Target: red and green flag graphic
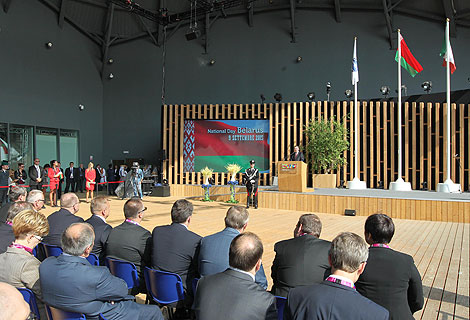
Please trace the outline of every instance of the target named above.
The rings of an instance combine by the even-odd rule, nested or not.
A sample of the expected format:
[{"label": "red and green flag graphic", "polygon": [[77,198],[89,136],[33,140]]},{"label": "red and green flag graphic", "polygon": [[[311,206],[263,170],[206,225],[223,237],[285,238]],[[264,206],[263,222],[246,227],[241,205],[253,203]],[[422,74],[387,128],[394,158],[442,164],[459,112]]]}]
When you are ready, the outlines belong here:
[{"label": "red and green flag graphic", "polygon": [[[423,68],[420,64],[414,57],[408,47],[400,33],[401,60],[400,65],[405,69],[406,69],[411,76],[414,77],[420,72],[424,69]],[[395,58],[395,59],[398,63],[399,58],[399,54],[398,49]]]}]

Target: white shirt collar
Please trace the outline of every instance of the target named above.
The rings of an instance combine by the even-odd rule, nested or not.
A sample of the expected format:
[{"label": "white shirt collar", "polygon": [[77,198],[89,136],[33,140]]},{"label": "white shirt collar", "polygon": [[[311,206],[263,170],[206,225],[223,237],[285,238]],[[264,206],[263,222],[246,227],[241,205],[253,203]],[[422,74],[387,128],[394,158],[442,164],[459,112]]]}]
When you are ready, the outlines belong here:
[{"label": "white shirt collar", "polygon": [[189,230],[188,226],[186,224],[182,223],[179,224],[183,225],[187,230]]},{"label": "white shirt collar", "polygon": [[236,268],[230,266],[229,268],[236,271],[241,272],[241,273],[249,275],[252,279],[254,282],[255,280],[255,275],[252,274],[252,273]]},{"label": "white shirt collar", "polygon": [[76,256],[68,254],[64,252],[62,254],[65,256],[69,256],[78,257],[86,260],[86,258],[81,256]]},{"label": "white shirt collar", "polygon": [[102,216],[98,215],[94,215],[99,218],[106,223],[106,219]]}]

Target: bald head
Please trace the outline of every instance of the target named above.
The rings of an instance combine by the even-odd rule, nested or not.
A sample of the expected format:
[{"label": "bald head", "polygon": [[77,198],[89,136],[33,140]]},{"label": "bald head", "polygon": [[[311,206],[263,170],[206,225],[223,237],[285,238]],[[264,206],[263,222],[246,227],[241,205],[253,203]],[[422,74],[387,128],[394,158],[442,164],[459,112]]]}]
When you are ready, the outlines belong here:
[{"label": "bald head", "polygon": [[9,320],[13,319],[24,320],[28,318],[30,311],[29,305],[25,301],[21,293],[17,289],[10,285],[4,282],[0,282],[0,320]]},{"label": "bald head", "polygon": [[91,251],[94,241],[94,229],[90,224],[86,223],[74,223],[67,228],[62,235],[61,244],[63,251],[68,254],[75,256],[88,256]]},{"label": "bald head", "polygon": [[61,196],[60,200],[61,208],[66,209],[70,211],[74,214],[78,212],[79,206],[79,200],[76,194],[69,192],[71,193],[66,193]]},{"label": "bald head", "polygon": [[233,239],[230,246],[229,255],[229,265],[234,268],[249,272],[255,268],[258,262],[261,258],[263,253],[263,246],[261,241],[259,237],[255,234],[250,232],[246,232],[239,235]]}]

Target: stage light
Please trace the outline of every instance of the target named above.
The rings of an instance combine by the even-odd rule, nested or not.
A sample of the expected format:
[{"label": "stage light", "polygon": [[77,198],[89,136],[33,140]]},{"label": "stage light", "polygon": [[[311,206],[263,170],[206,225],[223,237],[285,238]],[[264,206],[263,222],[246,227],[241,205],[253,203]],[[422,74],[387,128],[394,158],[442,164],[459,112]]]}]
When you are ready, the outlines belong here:
[{"label": "stage light", "polygon": [[189,32],[185,35],[187,41],[190,41],[199,38],[201,34],[201,31],[196,27],[192,27]]},{"label": "stage light", "polygon": [[315,98],[315,93],[313,92],[309,92],[307,95],[308,99],[311,101],[313,101]]},{"label": "stage light", "polygon": [[47,49],[51,49],[53,47],[53,43],[51,42],[47,42],[45,45]]},{"label": "stage light", "polygon": [[345,181],[344,180],[340,180],[339,184],[340,185],[336,188],[341,189],[345,188]]},{"label": "stage light", "polygon": [[79,111],[83,111],[85,109],[84,105],[80,104],[78,106]]},{"label": "stage light", "polygon": [[390,92],[390,88],[387,86],[382,86],[380,89],[381,94],[384,95],[385,99],[387,98]]},{"label": "stage light", "polygon": [[265,94],[260,94],[261,103],[263,104],[266,99],[264,95]]},{"label": "stage light", "polygon": [[109,79],[113,79],[114,77],[113,73],[110,73],[108,77]]},{"label": "stage light", "polygon": [[111,58],[109,59],[108,60],[108,64],[113,64],[114,60]]},{"label": "stage light", "polygon": [[384,189],[384,182],[382,181],[378,181],[377,184],[377,189]]},{"label": "stage light", "polygon": [[352,90],[348,89],[344,91],[344,93],[347,98],[350,99],[353,95]]},{"label": "stage light", "polygon": [[[401,86],[402,94],[404,94],[406,97],[407,93],[407,89],[406,85],[402,84]],[[398,93],[398,89],[396,89],[395,92]]]},{"label": "stage light", "polygon": [[327,102],[328,101],[329,103],[330,99],[330,95],[332,86],[330,82],[328,81],[326,84]]},{"label": "stage light", "polygon": [[429,190],[428,189],[427,186],[427,182],[425,181],[421,183],[422,188],[421,186],[420,190],[425,191]]},{"label": "stage light", "polygon": [[213,59],[209,61],[209,65],[212,66],[217,62]]},{"label": "stage light", "polygon": [[276,93],[274,96],[274,98],[277,102],[281,102],[282,100],[282,95],[280,93]]},{"label": "stage light", "polygon": [[299,63],[304,59],[300,56],[298,56],[296,60],[297,63]]},{"label": "stage light", "polygon": [[432,82],[430,81],[426,81],[422,83],[421,86],[426,93],[429,94],[430,90],[431,92],[432,86]]}]

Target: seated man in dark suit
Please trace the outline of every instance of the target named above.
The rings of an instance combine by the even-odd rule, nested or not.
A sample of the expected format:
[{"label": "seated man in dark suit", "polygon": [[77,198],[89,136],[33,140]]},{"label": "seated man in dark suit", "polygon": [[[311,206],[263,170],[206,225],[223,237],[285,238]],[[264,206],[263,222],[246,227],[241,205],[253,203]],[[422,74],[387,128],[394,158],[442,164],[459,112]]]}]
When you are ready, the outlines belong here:
[{"label": "seated man in dark suit", "polygon": [[86,222],[93,226],[95,235],[95,242],[93,248],[92,253],[98,255],[100,265],[105,265],[106,248],[106,244],[110,231],[111,233],[112,227],[105,222],[110,213],[110,206],[108,198],[103,196],[99,196],[91,200],[90,209],[92,213],[91,217],[84,222]]},{"label": "seated man in dark suit", "polygon": [[331,243],[327,241],[319,239],[321,233],[322,225],[320,220],[316,214],[305,214],[300,217],[294,231],[294,238],[277,242],[274,247],[276,254],[273,262],[271,276],[273,280],[273,284],[272,293],[277,296],[287,297],[289,290],[295,287],[309,285],[322,282],[328,276],[330,272],[328,260],[328,253]]},{"label": "seated man in dark suit", "polygon": [[59,246],[60,248],[62,234],[68,226],[69,226],[73,223],[84,222],[82,218],[74,215],[79,211],[80,203],[78,197],[73,193],[66,193],[61,196],[60,201],[61,209],[55,212],[48,216],[49,230],[49,234],[44,238],[43,242],[47,244]]},{"label": "seated man in dark suit", "polygon": [[134,288],[130,293],[134,295],[140,292],[146,293],[145,281],[143,274],[144,267],[149,267],[152,247],[152,238],[151,233],[140,225],[143,219],[145,210],[147,209],[139,198],[132,198],[127,201],[124,206],[124,211],[125,221],[121,224],[111,230],[106,243],[106,257],[127,261],[133,263],[136,267],[139,274],[140,284],[140,288]]},{"label": "seated man in dark suit", "polygon": [[10,202],[4,204],[0,209],[0,223],[5,223],[6,221],[9,209],[12,204],[19,201],[26,201],[27,193],[26,189],[27,188],[14,186],[10,188],[10,191],[8,197]]},{"label": "seated man in dark suit", "polygon": [[0,254],[6,252],[7,248],[11,245],[15,238],[12,227],[12,222],[14,217],[19,213],[25,210],[32,209],[32,206],[28,203],[24,201],[18,201],[9,206],[7,218],[5,223],[0,223]]},{"label": "seated man in dark suit", "polygon": [[193,211],[193,206],[188,200],[178,200],[172,205],[171,213],[172,225],[158,226],[154,228],[152,235],[153,240],[152,263],[152,268],[159,270],[178,274],[182,279],[184,289],[187,294],[187,299],[186,303],[190,305],[192,301],[192,282],[194,278],[198,276],[197,259],[197,252],[201,237],[188,229]]},{"label": "seated man in dark suit", "polygon": [[197,319],[218,319],[231,320],[248,319],[252,320],[273,319],[278,319],[276,307],[275,297],[264,290],[254,282],[255,278],[255,273],[260,269],[263,250],[263,246],[260,239],[253,233],[247,232],[239,235],[234,238],[230,245],[229,254],[229,263],[230,267],[223,272],[201,278],[198,283],[194,305]]},{"label": "seated man in dark suit", "polygon": [[322,283],[290,289],[284,311],[284,320],[297,319],[338,319],[389,320],[389,313],[387,310],[359,294],[355,289],[354,284],[364,270],[368,256],[368,247],[364,240],[356,234],[348,232],[343,232],[332,241],[329,253],[329,261],[331,266],[332,274],[328,277]]},{"label": "seated man in dark suit", "polygon": [[395,229],[394,224],[391,218],[384,214],[375,214],[368,217],[365,224],[365,238],[369,246],[369,256],[366,268],[356,283],[357,291],[371,300],[387,309],[390,313],[390,319],[413,319],[413,313],[423,308],[424,301],[421,277],[415,265],[412,257],[406,254],[393,250],[388,246],[394,234]]},{"label": "seated man in dark suit", "polygon": [[62,237],[62,246],[64,253],[58,257],[50,257],[41,264],[39,270],[42,293],[44,301],[49,305],[66,311],[84,313],[87,319],[97,319],[100,312],[107,320],[118,319],[139,319],[143,320],[152,319],[164,319],[158,306],[138,304],[133,301],[134,297],[129,295],[125,281],[112,275],[106,267],[90,265],[86,258],[92,250],[94,239],[93,228],[87,223],[74,223],[67,228]]},{"label": "seated man in dark suit", "polygon": [[[248,224],[249,214],[247,209],[241,206],[231,206],[227,212],[225,219],[225,229],[219,232],[201,239],[200,249],[198,259],[199,272],[201,276],[205,276],[225,271],[229,266],[229,249],[231,241],[238,235],[243,232],[244,232]],[[256,273],[255,278],[255,282],[266,289],[268,285],[262,264],[260,268]]]}]

